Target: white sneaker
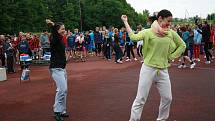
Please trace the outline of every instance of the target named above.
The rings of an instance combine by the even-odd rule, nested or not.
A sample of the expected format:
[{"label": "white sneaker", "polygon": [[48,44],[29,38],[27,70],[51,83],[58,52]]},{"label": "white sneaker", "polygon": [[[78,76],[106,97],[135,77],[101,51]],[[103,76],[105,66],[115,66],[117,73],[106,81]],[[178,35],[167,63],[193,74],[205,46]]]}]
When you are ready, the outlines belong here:
[{"label": "white sneaker", "polygon": [[200,62],[200,60],[201,59],[197,58],[197,61]]},{"label": "white sneaker", "polygon": [[190,65],[190,68],[193,69],[195,67],[196,63],[194,63]]},{"label": "white sneaker", "polygon": [[205,64],[210,64],[211,62],[210,61],[206,61]]},{"label": "white sneaker", "polygon": [[131,58],[130,60],[129,58],[125,60],[126,62],[131,61]]},{"label": "white sneaker", "polygon": [[122,64],[123,62],[119,59],[118,58],[117,63]]},{"label": "white sneaker", "polygon": [[135,58],[133,59],[136,61],[139,59]]},{"label": "white sneaker", "polygon": [[188,66],[184,65],[183,64],[183,68],[186,68]]},{"label": "white sneaker", "polygon": [[183,66],[184,65],[179,65],[178,68],[182,68]]}]

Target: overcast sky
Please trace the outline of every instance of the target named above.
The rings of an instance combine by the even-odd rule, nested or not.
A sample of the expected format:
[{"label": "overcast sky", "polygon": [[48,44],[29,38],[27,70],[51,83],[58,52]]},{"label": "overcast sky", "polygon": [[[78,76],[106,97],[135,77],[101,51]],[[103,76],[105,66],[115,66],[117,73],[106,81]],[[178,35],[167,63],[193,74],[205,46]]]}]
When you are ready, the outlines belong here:
[{"label": "overcast sky", "polygon": [[159,11],[163,9],[167,9],[171,11],[173,15],[173,17],[181,18],[185,18],[185,14],[187,18],[188,17],[192,17],[196,15],[206,18],[207,14],[215,13],[215,0],[127,0],[128,4],[129,2],[133,8],[138,12],[143,12],[141,11],[145,9],[149,10],[150,14],[151,14],[154,12]]}]

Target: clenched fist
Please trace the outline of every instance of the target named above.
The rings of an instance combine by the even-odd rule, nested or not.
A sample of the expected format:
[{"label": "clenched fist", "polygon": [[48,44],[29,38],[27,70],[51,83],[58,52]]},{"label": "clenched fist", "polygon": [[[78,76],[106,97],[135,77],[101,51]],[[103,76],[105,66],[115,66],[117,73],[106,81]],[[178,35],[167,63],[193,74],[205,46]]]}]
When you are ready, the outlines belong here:
[{"label": "clenched fist", "polygon": [[54,23],[54,21],[53,23],[50,19],[46,19],[46,23],[49,24],[51,24],[53,27]]},{"label": "clenched fist", "polygon": [[128,19],[129,18],[125,15],[122,15],[121,18],[123,22],[127,21]]}]

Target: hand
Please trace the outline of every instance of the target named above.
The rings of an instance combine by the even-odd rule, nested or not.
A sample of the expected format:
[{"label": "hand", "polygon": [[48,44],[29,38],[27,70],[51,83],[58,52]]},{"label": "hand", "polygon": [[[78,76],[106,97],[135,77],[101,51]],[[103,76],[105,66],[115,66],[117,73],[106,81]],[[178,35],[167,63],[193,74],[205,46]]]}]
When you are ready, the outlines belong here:
[{"label": "hand", "polygon": [[49,24],[54,25],[54,21],[53,23],[50,19],[46,19],[46,23]]},{"label": "hand", "polygon": [[49,24],[47,23],[52,23],[52,21],[50,19],[46,19],[46,23]]},{"label": "hand", "polygon": [[122,15],[121,18],[123,22],[125,22],[129,19],[128,18],[126,15]]}]

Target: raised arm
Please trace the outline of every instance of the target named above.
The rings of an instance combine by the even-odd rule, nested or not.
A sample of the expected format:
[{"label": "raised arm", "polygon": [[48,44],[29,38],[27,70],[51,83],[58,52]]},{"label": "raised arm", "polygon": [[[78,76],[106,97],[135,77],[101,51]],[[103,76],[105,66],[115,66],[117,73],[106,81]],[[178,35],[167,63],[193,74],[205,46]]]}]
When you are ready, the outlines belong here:
[{"label": "raised arm", "polygon": [[126,15],[122,15],[121,18],[129,35],[130,39],[134,41],[143,40],[144,38],[143,34],[144,36],[144,32],[142,31],[137,34],[134,34],[134,33],[131,28],[128,22],[128,17]]},{"label": "raised arm", "polygon": [[126,15],[122,15],[121,18],[125,26],[128,33],[128,34],[132,32],[132,30],[129,24],[128,23],[128,17]]}]

